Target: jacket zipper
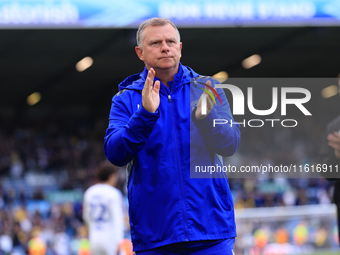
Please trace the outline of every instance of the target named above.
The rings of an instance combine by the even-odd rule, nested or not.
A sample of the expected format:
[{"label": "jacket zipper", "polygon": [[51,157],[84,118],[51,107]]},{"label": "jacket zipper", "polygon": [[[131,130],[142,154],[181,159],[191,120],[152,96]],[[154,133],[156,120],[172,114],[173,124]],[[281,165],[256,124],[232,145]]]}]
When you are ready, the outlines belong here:
[{"label": "jacket zipper", "polygon": [[[185,207],[184,195],[183,178],[179,161],[179,158],[178,151],[179,153],[177,139],[174,122],[174,118],[173,114],[172,105],[170,104],[170,110],[171,117],[172,129],[174,133],[175,152],[178,170],[180,182],[180,187],[182,207],[182,212],[184,223],[184,233],[185,241],[189,241],[188,236],[187,217]],[[169,102],[170,103],[171,103],[171,96],[172,95],[168,94],[168,98]]]}]

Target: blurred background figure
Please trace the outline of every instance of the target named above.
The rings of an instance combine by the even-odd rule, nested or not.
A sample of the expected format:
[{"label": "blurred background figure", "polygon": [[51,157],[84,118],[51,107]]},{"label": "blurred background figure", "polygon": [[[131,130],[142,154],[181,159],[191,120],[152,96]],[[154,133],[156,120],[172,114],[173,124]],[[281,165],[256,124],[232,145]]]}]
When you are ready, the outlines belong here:
[{"label": "blurred background figure", "polygon": [[115,255],[119,253],[119,244],[123,238],[124,234],[123,202],[122,195],[119,190],[115,188],[118,178],[117,173],[119,169],[107,161],[99,165],[96,177],[97,177],[98,183],[90,187],[84,194],[83,213],[83,218],[87,224],[89,229],[89,238],[91,246],[92,255]]},{"label": "blurred background figure", "polygon": [[[335,170],[337,165],[338,169],[340,165],[340,115],[328,124],[322,141],[322,145],[319,153],[320,163],[330,166]],[[338,228],[340,230],[340,173],[338,173],[337,176],[331,176],[334,178],[327,178],[331,181],[334,181],[333,201],[337,206]],[[338,81],[339,93],[340,95],[340,72],[338,76]],[[340,241],[340,231],[338,231],[339,237]]]}]

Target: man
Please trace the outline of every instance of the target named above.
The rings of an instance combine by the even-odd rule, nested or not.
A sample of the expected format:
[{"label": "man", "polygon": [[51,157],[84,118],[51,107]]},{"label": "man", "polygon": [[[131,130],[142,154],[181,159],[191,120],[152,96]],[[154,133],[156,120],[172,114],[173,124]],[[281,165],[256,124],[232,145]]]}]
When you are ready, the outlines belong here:
[{"label": "man", "polygon": [[[334,197],[333,195],[334,202],[337,206],[338,224],[338,229],[340,230],[340,174],[336,180],[334,174],[336,164],[339,170],[340,166],[340,114],[338,117],[329,123],[326,129],[323,139],[321,148],[319,154],[319,163],[327,164],[327,170],[331,164],[333,171],[333,173],[330,180],[335,180],[334,189]],[[340,73],[338,76],[339,93],[340,95]],[[339,236],[340,241],[340,232],[338,230]]]},{"label": "man", "polygon": [[[192,255],[205,254],[233,254],[233,245],[236,234],[233,204],[228,182],[225,178],[190,179],[191,162],[197,162],[201,165],[221,165],[220,156],[230,156],[237,150],[240,138],[239,125],[221,125],[213,127],[213,119],[232,119],[228,102],[222,90],[217,90],[222,103],[214,106],[210,95],[206,101],[206,115],[202,114],[203,100],[202,90],[192,82],[200,76],[190,68],[180,63],[182,45],[179,32],[174,24],[167,19],[153,18],[142,23],[137,32],[137,45],[135,49],[138,56],[146,65],[142,73],[133,75],[124,80],[119,86],[120,91],[113,99],[104,145],[105,154],[113,164],[121,166],[128,164],[128,192],[131,233],[134,250],[138,255],[177,254],[188,254]],[[213,85],[208,80],[206,85]]]},{"label": "man", "polygon": [[89,239],[90,241],[92,254],[97,255],[117,255],[119,252],[119,244],[123,237],[124,232],[123,225],[124,220],[123,217],[122,197],[120,191],[114,187],[117,182],[117,167],[108,162],[103,162],[98,168],[97,175],[98,183],[87,189],[84,195],[83,212],[83,220],[87,223],[89,230]]}]

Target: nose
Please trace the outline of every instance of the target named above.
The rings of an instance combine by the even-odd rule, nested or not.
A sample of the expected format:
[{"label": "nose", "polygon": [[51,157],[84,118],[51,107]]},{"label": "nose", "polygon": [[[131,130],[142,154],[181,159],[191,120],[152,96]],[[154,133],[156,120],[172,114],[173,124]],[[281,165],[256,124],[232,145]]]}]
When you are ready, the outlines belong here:
[{"label": "nose", "polygon": [[167,41],[163,41],[161,47],[161,51],[164,52],[169,52],[169,47],[167,43],[165,42]]}]

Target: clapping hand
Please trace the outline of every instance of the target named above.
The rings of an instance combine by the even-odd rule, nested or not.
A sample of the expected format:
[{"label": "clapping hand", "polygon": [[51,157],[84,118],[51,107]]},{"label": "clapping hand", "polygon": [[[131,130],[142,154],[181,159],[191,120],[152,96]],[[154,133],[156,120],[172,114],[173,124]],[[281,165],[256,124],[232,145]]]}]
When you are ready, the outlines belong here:
[{"label": "clapping hand", "polygon": [[332,132],[334,133],[330,133],[327,135],[328,145],[334,148],[334,154],[336,158],[340,159],[340,133],[338,132]]},{"label": "clapping hand", "polygon": [[148,71],[148,75],[144,85],[144,87],[142,91],[142,104],[144,109],[150,112],[155,113],[157,110],[159,106],[160,102],[159,89],[160,91],[160,82],[158,79],[155,83],[153,87],[153,84],[155,76],[155,72],[153,68],[152,68]]}]

